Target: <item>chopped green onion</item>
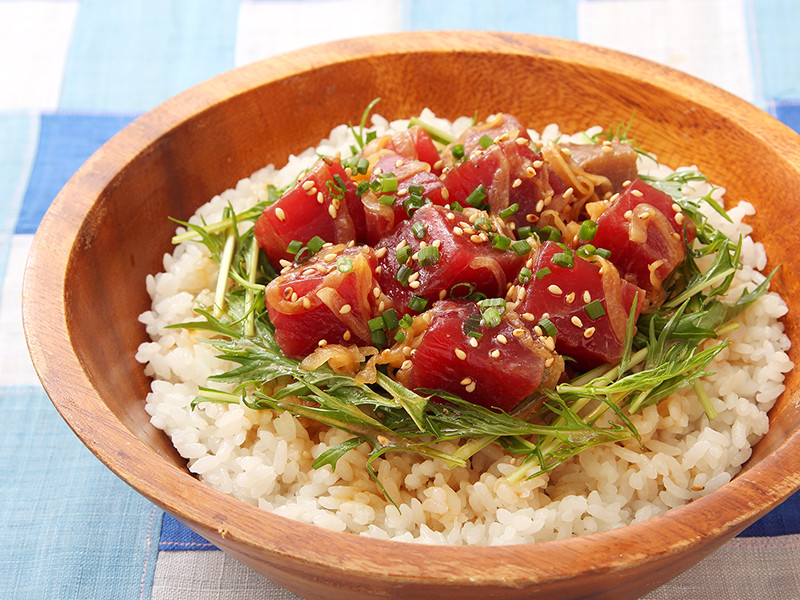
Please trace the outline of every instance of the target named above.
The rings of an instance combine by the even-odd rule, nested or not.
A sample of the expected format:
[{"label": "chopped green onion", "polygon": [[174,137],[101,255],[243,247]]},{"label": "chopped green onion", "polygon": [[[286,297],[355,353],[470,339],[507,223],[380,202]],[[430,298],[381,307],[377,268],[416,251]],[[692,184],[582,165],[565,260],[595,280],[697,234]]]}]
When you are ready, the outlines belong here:
[{"label": "chopped green onion", "polygon": [[315,254],[323,247],[326,242],[322,238],[318,236],[313,236],[306,245],[306,246],[311,254]]},{"label": "chopped green onion", "polygon": [[415,237],[419,240],[424,239],[427,234],[427,230],[424,224],[420,222],[415,222],[412,226],[412,231]]},{"label": "chopped green onion", "polygon": [[365,140],[365,144],[368,143],[373,140],[377,138],[377,132],[375,131],[369,131],[366,133]]},{"label": "chopped green onion", "polygon": [[391,308],[384,311],[381,316],[385,327],[389,332],[399,327],[399,320],[395,310]]},{"label": "chopped green onion", "polygon": [[400,327],[404,329],[408,329],[413,323],[413,318],[410,314],[406,314],[400,319],[399,323]]},{"label": "chopped green onion", "polygon": [[341,256],[337,258],[337,268],[340,272],[344,273],[348,273],[352,271],[354,266],[352,260],[348,257]]},{"label": "chopped green onion", "polygon": [[465,199],[466,203],[476,208],[480,208],[484,201],[487,196],[486,188],[483,184],[479,184]]},{"label": "chopped green onion", "polygon": [[501,323],[501,314],[495,307],[490,307],[482,313],[484,321],[488,327],[498,327]]},{"label": "chopped green onion", "polygon": [[523,240],[518,240],[511,244],[511,248],[517,255],[522,256],[530,252],[531,248],[527,241]]},{"label": "chopped green onion", "polygon": [[591,244],[586,244],[579,247],[576,251],[577,255],[582,258],[586,258],[595,254],[596,250],[597,250],[595,246]]},{"label": "chopped green onion", "polygon": [[582,222],[578,235],[579,239],[586,241],[590,241],[594,238],[597,228],[597,223],[592,220],[586,220]]},{"label": "chopped green onion", "polygon": [[388,194],[383,194],[378,197],[378,202],[383,205],[389,206],[393,206],[395,201],[395,196]]},{"label": "chopped green onion", "polygon": [[398,263],[402,265],[406,263],[411,257],[413,253],[413,250],[410,246],[406,245],[396,250],[396,256]]},{"label": "chopped green onion", "polygon": [[286,249],[287,253],[294,255],[298,253],[302,248],[302,242],[298,240],[293,240],[288,244]]},{"label": "chopped green onion", "polygon": [[468,295],[466,297],[467,300],[474,302],[479,302],[486,299],[488,297],[485,293],[477,291],[473,291]]},{"label": "chopped green onion", "polygon": [[440,257],[439,248],[435,246],[427,246],[420,249],[418,253],[418,260],[420,267],[428,267],[437,263]]},{"label": "chopped green onion", "polygon": [[384,193],[397,191],[398,187],[398,181],[396,177],[391,172],[386,174],[382,174],[379,179],[380,183],[380,191]]},{"label": "chopped green onion", "polygon": [[607,260],[609,259],[611,255],[611,251],[604,248],[597,248],[594,253],[594,255],[599,256]]},{"label": "chopped green onion", "polygon": [[519,283],[523,285],[530,281],[532,274],[531,270],[527,267],[523,267],[520,271],[518,277]]},{"label": "chopped green onion", "polygon": [[507,250],[511,245],[512,240],[508,237],[500,234],[493,236],[492,242],[492,246],[501,250]]},{"label": "chopped green onion", "polygon": [[484,134],[479,140],[479,142],[478,142],[481,147],[485,149],[492,145],[493,141],[491,137],[487,134]]},{"label": "chopped green onion", "polygon": [[513,203],[499,213],[500,218],[504,219],[508,218],[519,211],[519,207],[518,203]]},{"label": "chopped green onion", "polygon": [[414,271],[406,265],[402,264],[395,275],[395,279],[400,282],[402,286],[408,285],[409,278]]},{"label": "chopped green onion", "polygon": [[539,321],[537,325],[541,328],[546,335],[550,337],[556,336],[558,332],[557,328],[548,318],[544,318]]},{"label": "chopped green onion", "polygon": [[517,229],[517,235],[520,240],[526,239],[526,238],[539,231],[530,226],[524,226]]},{"label": "chopped green onion", "polygon": [[398,329],[394,336],[394,340],[399,343],[401,343],[405,341],[406,335],[403,331]]},{"label": "chopped green onion", "polygon": [[371,340],[374,346],[381,348],[385,346],[387,342],[387,338],[386,334],[382,328],[378,330],[373,330],[370,334]]},{"label": "chopped green onion", "polygon": [[455,201],[449,204],[449,206],[450,210],[454,212],[463,212],[463,206],[459,203]]},{"label": "chopped green onion", "polygon": [[[418,312],[424,311],[428,303],[428,299],[424,297],[413,295],[406,306],[411,310]],[[409,316],[409,320],[410,318],[409,314],[405,316]]]},{"label": "chopped green onion", "polygon": [[368,324],[370,331],[376,331],[384,329],[384,321],[382,316],[379,316],[372,319],[368,320]]},{"label": "chopped green onion", "polygon": [[365,180],[361,180],[357,185],[356,190],[356,195],[361,198],[365,192],[366,193],[370,187],[369,183]]},{"label": "chopped green onion", "polygon": [[551,241],[555,242],[559,240],[561,236],[560,230],[553,226],[549,225],[544,227],[540,230],[539,238],[544,242],[547,241]]},{"label": "chopped green onion", "polygon": [[452,147],[451,151],[454,158],[458,160],[464,157],[465,151],[463,144],[457,144]]},{"label": "chopped green onion", "polygon": [[605,312],[604,308],[599,300],[594,300],[583,306],[586,312],[590,319],[594,320],[603,316]]},{"label": "chopped green onion", "polygon": [[425,201],[422,196],[412,194],[403,200],[403,207],[406,211],[409,218],[411,218],[416,210],[424,205]]},{"label": "chopped green onion", "polygon": [[492,222],[488,218],[484,217],[478,217],[473,224],[474,229],[479,229],[486,232],[491,232],[493,228]]},{"label": "chopped green onion", "polygon": [[478,303],[481,311],[484,311],[490,308],[502,309],[499,311],[502,315],[506,310],[506,303],[505,299],[501,298],[491,298],[489,299],[485,299]]},{"label": "chopped green onion", "polygon": [[413,195],[423,195],[425,190],[424,186],[420,184],[409,184],[408,189],[409,193]]},{"label": "chopped green onion", "polygon": [[543,278],[551,273],[551,269],[548,267],[542,267],[544,268],[538,270],[535,275],[536,279],[539,280]]},{"label": "chopped green onion", "polygon": [[557,266],[569,269],[572,269],[574,266],[574,257],[571,251],[565,251],[553,255],[552,259],[552,263]]},{"label": "chopped green onion", "polygon": [[[465,298],[471,294],[474,290],[474,286],[471,284],[466,282],[462,282],[456,284],[451,287],[450,292],[450,296],[456,298]],[[464,291],[462,293],[462,287]]]},{"label": "chopped green onion", "polygon": [[470,337],[475,337],[479,339],[483,336],[479,331],[481,323],[481,316],[477,314],[471,314],[464,320],[463,330],[465,334]]}]

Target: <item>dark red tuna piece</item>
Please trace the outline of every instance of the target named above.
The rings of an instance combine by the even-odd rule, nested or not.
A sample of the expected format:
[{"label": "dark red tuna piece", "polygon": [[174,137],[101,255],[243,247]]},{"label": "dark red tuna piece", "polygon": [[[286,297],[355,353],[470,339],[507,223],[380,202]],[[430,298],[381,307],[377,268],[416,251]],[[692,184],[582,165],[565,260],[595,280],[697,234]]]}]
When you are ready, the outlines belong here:
[{"label": "dark red tuna piece", "polygon": [[687,218],[669,195],[636,178],[618,197],[612,200],[597,218],[597,228],[592,240],[586,242],[610,251],[610,258],[624,279],[646,290],[648,305],[658,305],[664,300],[663,282],[684,259],[686,244],[694,238],[695,230],[693,223]]},{"label": "dark red tuna piece", "polygon": [[475,151],[486,147],[496,141],[522,139],[529,142],[530,137],[525,126],[514,115],[498,113],[490,116],[485,122],[478,123],[465,130],[454,143],[447,146],[442,153],[442,157],[445,167],[450,167],[459,162],[460,158],[453,155],[454,147],[461,146],[464,157],[468,157]]},{"label": "dark red tuna piece", "polygon": [[364,213],[360,198],[356,194],[356,185],[347,174],[338,159],[320,159],[302,178],[277,201],[266,208],[255,224],[255,233],[259,246],[264,250],[272,264],[277,266],[280,260],[293,260],[293,255],[286,250],[293,240],[304,244],[317,235],[327,242],[337,244],[364,239],[366,228]]},{"label": "dark red tuna piece", "polygon": [[400,314],[409,312],[407,305],[413,296],[420,296],[432,302],[449,296],[464,297],[471,292],[481,292],[490,297],[506,295],[507,283],[514,279],[525,261],[525,256],[521,256],[511,249],[500,249],[493,244],[492,237],[502,225],[481,211],[471,209],[456,213],[444,207],[428,204],[418,209],[411,220],[401,222],[395,230],[378,244],[381,289],[395,301],[395,310]]},{"label": "dark red tuna piece", "polygon": [[515,313],[502,314],[500,324],[494,327],[480,326],[475,330],[481,339],[465,334],[465,321],[480,319],[481,311],[475,302],[447,300],[435,303],[432,308],[433,315],[412,356],[410,367],[398,371],[398,378],[410,389],[436,389],[445,391],[484,407],[509,411],[540,387],[554,387],[563,369],[563,360],[528,331]]},{"label": "dark red tuna piece", "polygon": [[281,274],[267,285],[265,299],[270,320],[275,328],[274,338],[284,354],[292,358],[304,357],[314,351],[322,340],[331,344],[371,344],[368,321],[380,314],[384,307],[379,304],[387,299],[382,294],[375,278],[376,258],[373,250],[367,246],[346,247],[338,245],[324,248],[305,263],[284,269]]},{"label": "dark red tuna piece", "polygon": [[[536,325],[545,317],[556,327],[555,342],[556,351],[575,360],[578,370],[587,370],[604,363],[618,361],[622,353],[627,322],[636,297],[635,318],[639,316],[644,298],[644,291],[622,279],[612,263],[599,257],[581,258],[572,251],[552,242],[546,242],[540,248],[531,269],[531,278],[524,286],[516,287],[509,292],[509,299],[517,302],[516,311],[531,325]],[[539,327],[544,335],[548,335],[547,326]]]},{"label": "dark red tuna piece", "polygon": [[407,220],[414,210],[424,203],[431,203],[442,206],[448,204],[446,188],[440,178],[431,171],[428,163],[418,160],[407,160],[391,150],[383,150],[371,157],[370,162],[373,167],[369,181],[378,184],[382,182],[391,183],[384,192],[371,189],[362,196],[362,201],[366,223],[366,242],[373,245],[393,230],[400,221]]},{"label": "dark red tuna piece", "polygon": [[[554,224],[556,215],[567,222],[575,218],[573,207],[574,194],[566,193],[567,187],[564,183],[542,158],[526,141],[502,140],[483,149],[476,150],[465,160],[448,169],[443,175],[443,180],[448,192],[449,201],[461,204],[484,207],[493,215],[503,215],[518,228],[531,225],[541,226]],[[516,204],[516,211],[506,217],[507,210],[513,210]]]},{"label": "dark red tuna piece", "polygon": [[438,173],[441,173],[440,154],[429,134],[420,125],[414,125],[403,131],[393,134],[388,134],[372,140],[362,149],[361,156],[368,157],[384,149],[392,151],[406,160],[419,160],[429,165],[430,169]]}]

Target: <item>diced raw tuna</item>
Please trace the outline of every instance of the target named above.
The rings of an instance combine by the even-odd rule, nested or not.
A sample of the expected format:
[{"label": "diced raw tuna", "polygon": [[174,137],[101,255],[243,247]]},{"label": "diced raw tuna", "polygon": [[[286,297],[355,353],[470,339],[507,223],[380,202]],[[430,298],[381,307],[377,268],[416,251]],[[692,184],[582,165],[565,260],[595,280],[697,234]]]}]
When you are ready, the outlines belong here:
[{"label": "diced raw tuna", "polygon": [[361,156],[368,157],[384,149],[392,151],[408,161],[419,160],[429,165],[430,169],[437,173],[441,173],[440,154],[429,134],[420,125],[414,125],[405,130],[398,133],[385,135],[371,141],[362,148]]},{"label": "diced raw tuna", "polygon": [[393,185],[385,192],[370,190],[362,196],[362,200],[366,223],[366,243],[373,245],[393,230],[400,222],[409,218],[416,208],[427,202],[442,206],[448,204],[446,197],[447,192],[441,179],[431,172],[428,164],[419,160],[407,160],[391,150],[383,150],[369,158],[372,165],[374,161],[370,182],[391,181]]},{"label": "diced raw tuna", "polygon": [[554,387],[563,369],[563,359],[551,351],[526,329],[517,315],[513,313],[504,314],[499,325],[495,327],[480,326],[475,332],[481,335],[479,339],[465,334],[464,325],[468,319],[480,319],[481,312],[477,304],[467,301],[440,301],[432,306],[433,316],[412,357],[410,368],[399,372],[398,377],[411,389],[439,389],[485,407],[509,411],[540,387]]},{"label": "diced raw tuna", "polygon": [[[492,215],[499,215],[515,204],[518,210],[506,218],[517,228],[532,225],[541,226],[554,224],[556,214],[567,221],[573,218],[571,207],[572,197],[563,197],[567,187],[542,159],[541,155],[533,150],[527,143],[519,143],[515,140],[504,140],[474,152],[464,161],[452,167],[443,174],[443,180],[448,192],[448,199],[464,206],[484,206]],[[475,196],[476,189],[480,189],[485,193]]]},{"label": "diced raw tuna", "polygon": [[663,300],[663,282],[684,259],[686,244],[694,238],[695,228],[691,221],[686,219],[678,206],[669,195],[636,178],[618,197],[613,200],[596,220],[597,228],[593,239],[585,242],[610,251],[610,259],[615,265],[624,279],[646,290],[649,305],[659,305]]},{"label": "diced raw tuna", "polygon": [[343,245],[324,248],[305,263],[286,270],[266,286],[265,299],[270,320],[275,328],[274,339],[286,356],[300,358],[313,352],[321,340],[333,344],[371,344],[368,320],[380,314],[379,302],[383,299],[375,277],[376,260],[374,252],[368,245],[347,248]]},{"label": "diced raw tuna", "polygon": [[[407,306],[413,295],[420,296],[432,302],[451,295],[463,297],[472,292],[481,292],[490,297],[506,295],[507,284],[515,277],[526,259],[510,249],[501,250],[493,245],[491,233],[497,232],[497,222],[492,222],[484,212],[471,209],[462,213],[451,211],[447,208],[428,204],[418,209],[411,220],[401,222],[395,230],[378,244],[381,289],[395,301],[395,310],[399,313],[410,312]],[[408,258],[401,264],[398,260],[398,247],[407,246],[411,250],[399,250],[400,258],[407,252]]]},{"label": "diced raw tuna", "polygon": [[[515,310],[533,326],[545,317],[556,327],[555,346],[558,352],[574,359],[579,370],[586,370],[607,362],[615,362],[621,357],[628,318],[636,296],[635,318],[639,316],[644,298],[643,290],[621,279],[613,265],[608,261],[594,257],[587,260],[553,242],[546,242],[541,246],[531,269],[532,275]],[[519,289],[511,289],[509,300],[519,300]],[[560,266],[572,259],[573,267]],[[568,258],[555,258],[558,254]],[[549,334],[545,326],[543,335]]]},{"label": "diced raw tuna", "polygon": [[615,193],[621,191],[624,182],[636,180],[637,174],[637,153],[630,144],[617,141],[609,141],[598,144],[583,144],[565,143],[561,145],[569,150],[571,159],[577,166],[588,173],[604,177],[609,180],[609,186],[602,186],[597,196],[602,199],[605,192]]},{"label": "diced raw tuna", "polygon": [[476,124],[464,131],[454,143],[447,146],[442,153],[442,159],[445,167],[451,167],[461,160],[453,154],[453,147],[462,146],[463,157],[468,157],[476,150],[487,147],[491,143],[503,139],[514,141],[519,138],[530,141],[529,135],[525,126],[514,115],[498,113],[491,116],[484,122]]},{"label": "diced raw tuna", "polygon": [[277,266],[280,260],[293,260],[293,255],[286,250],[293,240],[305,244],[315,236],[321,237],[324,241],[335,244],[364,239],[366,231],[365,218],[361,200],[356,194],[356,185],[348,176],[338,159],[320,159],[296,185],[290,189],[277,201],[266,208],[255,224],[255,234],[259,245],[265,252],[273,265]]}]

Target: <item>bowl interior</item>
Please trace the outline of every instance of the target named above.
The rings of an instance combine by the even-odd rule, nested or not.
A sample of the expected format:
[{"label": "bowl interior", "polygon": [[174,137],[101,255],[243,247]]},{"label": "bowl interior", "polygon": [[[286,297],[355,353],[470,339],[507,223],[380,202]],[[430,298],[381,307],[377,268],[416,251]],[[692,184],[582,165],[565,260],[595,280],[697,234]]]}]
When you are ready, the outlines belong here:
[{"label": "bowl interior", "polygon": [[[164,434],[151,426],[143,405],[150,384],[133,355],[146,335],[136,316],[150,307],[144,277],[159,270],[175,226],[168,218],[187,219],[200,205],[269,162],[281,166],[289,155],[311,147],[337,123],[357,121],[370,100],[381,97],[375,111],[389,118],[409,117],[427,106],[443,117],[508,111],[536,130],[556,121],[565,132],[597,125],[607,128],[632,121],[631,134],[638,144],[672,167],[692,164],[727,189],[726,199],[755,203],[754,237],[766,246],[772,265],[783,265],[773,283],[791,305],[784,322],[791,340],[797,340],[800,295],[797,290],[795,191],[800,189],[800,147],[798,137],[760,111],[715,88],[649,62],[587,46],[536,37],[452,32],[359,39],[310,49],[233,71],[192,89],[138,119],[101,149],[65,187],[41,225],[29,263],[24,314],[33,358],[48,393],[66,420],[92,451],[131,485],[226,549],[246,545],[244,560],[257,567],[263,559],[291,573],[285,561],[324,562],[318,542],[308,542],[308,555],[300,561],[291,549],[275,550],[276,539],[298,526],[269,519],[274,537],[263,530],[253,509],[205,489],[194,481]],[[781,476],[781,464],[798,453],[798,374],[788,374],[786,391],[771,413],[771,430],[759,444],[740,479],[751,478],[763,491],[738,506],[723,503],[719,513],[709,517],[708,503],[678,513],[686,528],[657,542],[658,553],[684,568],[686,559],[673,558],[688,539],[710,552],[713,538],[732,535],[798,487],[797,475]],[[464,574],[485,582],[534,576],[509,556],[506,570],[467,567]],[[371,570],[364,556],[372,542],[362,541],[349,548],[358,558],[339,567]],[[591,570],[588,564],[551,568],[533,578],[564,578],[568,572]],[[646,576],[645,590],[675,574],[676,570]],[[619,563],[594,561],[596,571],[618,569]],[[431,563],[422,580],[448,572]],[[404,576],[412,578],[417,567],[398,562]],[[605,540],[623,540],[619,532]],[[739,490],[735,482],[722,489]],[[797,361],[797,343],[790,354]],[[266,560],[258,553],[268,547]]]}]

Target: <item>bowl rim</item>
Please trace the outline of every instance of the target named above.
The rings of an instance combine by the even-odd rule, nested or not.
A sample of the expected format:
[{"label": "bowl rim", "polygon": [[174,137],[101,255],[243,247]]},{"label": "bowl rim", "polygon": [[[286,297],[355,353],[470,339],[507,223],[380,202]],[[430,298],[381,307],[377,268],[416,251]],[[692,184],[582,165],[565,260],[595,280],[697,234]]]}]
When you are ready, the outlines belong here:
[{"label": "bowl rim", "polygon": [[[295,563],[299,569],[312,565],[326,570],[380,576],[398,582],[415,582],[520,585],[570,578],[583,573],[607,572],[642,565],[697,546],[708,553],[800,488],[800,473],[784,473],[777,458],[800,461],[800,432],[794,432],[771,454],[723,487],[731,497],[751,498],[734,518],[721,521],[717,516],[718,491],[659,516],[618,529],[562,540],[510,546],[439,546],[387,541],[334,532],[268,513],[215,490],[165,460],[152,461],[154,453],[106,407],[72,350],[65,305],[64,277],[82,220],[69,219],[77,203],[85,214],[112,179],[92,175],[108,171],[97,167],[131,159],[186,119],[230,97],[277,80],[344,61],[390,54],[435,52],[508,53],[555,61],[577,60],[590,67],[627,75],[634,68],[655,85],[692,94],[693,102],[712,106],[737,124],[747,121],[750,132],[763,139],[779,140],[796,165],[800,165],[800,152],[785,140],[790,129],[747,102],[691,76],[641,58],[587,44],[528,34],[444,31],[432,36],[422,32],[368,36],[311,46],[234,69],[194,86],[141,115],[100,148],[70,179],[47,212],[34,238],[23,285],[23,323],[31,357],[44,387],[58,411],[80,439],[104,464],[141,494],[204,535],[216,532],[215,543],[225,549],[237,544]],[[154,467],[175,480],[174,488],[154,487],[149,480]],[[116,436],[116,447],[107,443],[108,437],[98,436],[97,424],[85,420],[102,415],[102,433]],[[62,232],[65,218],[74,235],[55,238],[52,230],[57,223]],[[692,524],[700,514],[711,526],[704,532],[697,531]],[[647,551],[646,544],[656,538],[663,550],[657,555]],[[291,544],[298,534],[313,541],[299,549]],[[620,550],[597,560],[597,549],[610,547]],[[447,563],[453,560],[466,566],[462,573],[454,573]],[[197,513],[190,508],[199,504],[216,507]],[[593,564],[577,559],[585,552],[594,557]],[[39,318],[45,311],[53,316],[46,323]],[[368,560],[373,552],[381,557],[380,562]],[[339,562],[331,565],[331,548]],[[445,547],[448,559],[442,560]]]}]

